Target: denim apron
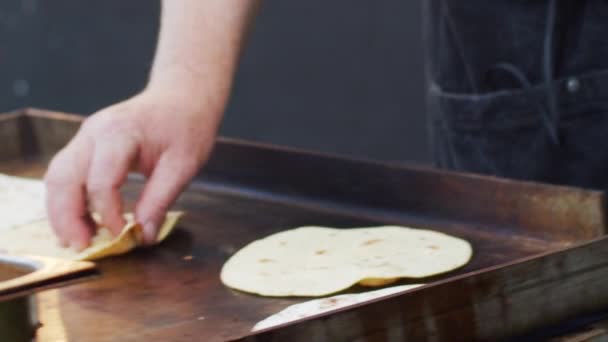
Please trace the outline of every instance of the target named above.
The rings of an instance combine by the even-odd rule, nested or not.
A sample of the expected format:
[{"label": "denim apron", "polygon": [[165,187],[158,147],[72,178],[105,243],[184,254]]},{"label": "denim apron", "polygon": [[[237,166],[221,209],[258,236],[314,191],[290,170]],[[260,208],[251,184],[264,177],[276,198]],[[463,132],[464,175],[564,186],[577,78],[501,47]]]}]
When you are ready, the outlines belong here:
[{"label": "denim apron", "polygon": [[432,153],[437,166],[448,169],[519,179],[600,189],[607,189],[608,180],[608,0],[424,0],[429,116]]}]

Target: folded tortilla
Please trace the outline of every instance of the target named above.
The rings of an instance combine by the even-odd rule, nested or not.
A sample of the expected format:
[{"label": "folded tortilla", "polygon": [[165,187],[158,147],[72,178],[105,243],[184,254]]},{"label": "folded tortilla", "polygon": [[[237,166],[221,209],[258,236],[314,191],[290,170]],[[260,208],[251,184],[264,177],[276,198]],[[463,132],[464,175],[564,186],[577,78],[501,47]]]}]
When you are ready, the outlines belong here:
[{"label": "folded tortilla", "polygon": [[[46,192],[45,186],[41,180],[0,174],[0,253],[5,253],[21,255],[35,255],[76,260],[93,260],[115,255],[127,253],[142,244],[143,229],[140,225],[135,223],[132,214],[125,214],[126,224],[119,236],[114,237],[108,229],[98,226],[97,234],[93,237],[91,246],[80,252],[67,248],[60,247],[56,237],[47,219],[44,200]],[[182,214],[181,212],[169,212],[159,232],[157,243],[161,242],[171,233]],[[99,223],[99,217],[94,214],[94,219]]]},{"label": "folded tortilla", "polygon": [[[127,223],[120,234],[114,237],[107,228],[99,227],[97,233],[93,238],[90,246],[84,250],[79,252],[69,248],[64,248],[60,246],[48,220],[41,220],[18,226],[5,227],[1,232],[0,241],[0,253],[20,255],[34,255],[67,259],[76,260],[96,260],[107,257],[126,253],[143,244],[143,227],[139,224],[135,223],[131,214],[125,215]],[[183,212],[169,212],[161,228],[156,242],[160,243],[171,233]]]}]

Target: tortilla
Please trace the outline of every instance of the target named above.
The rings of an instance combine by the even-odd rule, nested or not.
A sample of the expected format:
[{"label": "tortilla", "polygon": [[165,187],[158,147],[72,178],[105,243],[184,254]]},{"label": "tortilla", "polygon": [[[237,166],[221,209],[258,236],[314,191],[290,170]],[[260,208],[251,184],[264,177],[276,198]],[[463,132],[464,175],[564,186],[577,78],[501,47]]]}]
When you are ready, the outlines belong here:
[{"label": "tortilla", "polygon": [[409,290],[425,284],[413,284],[411,285],[405,285],[390,287],[378,290],[355,294],[346,294],[319,299],[311,300],[289,306],[278,313],[274,314],[259,322],[253,327],[252,331],[257,331],[277,326],[315,315],[350,306],[386,296],[396,293]]},{"label": "tortilla", "polygon": [[[126,253],[142,244],[142,227],[134,222],[132,214],[126,214],[125,218],[128,222],[118,237],[113,237],[109,230],[99,227],[90,247],[81,252],[66,248],[60,247],[47,219],[45,201],[46,190],[42,181],[38,179],[18,177],[0,174],[0,232],[0,253],[24,255],[28,254],[77,260],[93,260],[115,255]],[[167,214],[164,224],[160,228],[157,242],[161,242],[170,234],[182,213],[178,212],[171,212]],[[98,223],[99,219],[94,213],[94,218]]]},{"label": "tortilla", "polygon": [[226,286],[246,292],[267,296],[322,296],[341,291],[359,283],[371,286],[383,285],[401,278],[423,278],[447,272],[465,265],[471,259],[472,249],[467,241],[435,231],[395,226],[370,227],[369,228],[337,229],[322,227],[302,227],[277,233],[251,243],[240,250],[225,263],[221,272],[221,280]]},{"label": "tortilla", "polygon": [[4,228],[17,226],[44,219],[46,218],[45,197],[45,188],[43,183],[39,180],[27,178],[17,177],[0,174],[0,235]]},{"label": "tortilla", "polygon": [[[132,214],[124,215],[128,223],[117,237],[113,237],[108,228],[98,227],[97,233],[92,240],[91,246],[80,252],[67,248],[62,248],[59,244],[55,235],[48,221],[42,220],[20,226],[14,226],[2,229],[0,241],[0,253],[20,255],[35,255],[75,260],[96,260],[107,257],[126,253],[142,245],[143,230],[140,224],[134,223]],[[159,232],[157,243],[161,242],[171,233],[182,214],[181,212],[169,212]]]}]

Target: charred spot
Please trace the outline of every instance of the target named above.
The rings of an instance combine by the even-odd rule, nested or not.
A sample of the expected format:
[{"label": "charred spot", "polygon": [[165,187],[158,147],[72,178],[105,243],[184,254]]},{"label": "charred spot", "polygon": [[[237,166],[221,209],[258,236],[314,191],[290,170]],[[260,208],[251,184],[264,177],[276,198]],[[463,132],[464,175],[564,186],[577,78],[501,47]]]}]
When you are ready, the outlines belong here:
[{"label": "charred spot", "polygon": [[378,243],[382,241],[382,239],[370,239],[372,240],[368,240],[362,243],[362,246],[367,246],[372,245]]}]

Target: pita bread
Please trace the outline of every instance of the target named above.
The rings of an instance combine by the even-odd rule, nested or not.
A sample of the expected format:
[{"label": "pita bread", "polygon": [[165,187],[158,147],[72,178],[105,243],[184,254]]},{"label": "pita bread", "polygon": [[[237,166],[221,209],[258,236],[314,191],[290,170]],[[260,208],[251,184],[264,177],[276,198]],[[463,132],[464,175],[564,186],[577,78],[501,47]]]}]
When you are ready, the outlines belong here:
[{"label": "pita bread", "polygon": [[344,290],[358,283],[370,286],[381,286],[401,278],[423,278],[447,272],[465,265],[471,259],[472,249],[467,241],[435,231],[395,226],[384,226],[368,228],[338,229],[322,227],[304,227],[280,232],[253,242],[241,249],[224,264],[221,273],[221,280],[225,285],[234,289],[265,296],[323,296]]}]

